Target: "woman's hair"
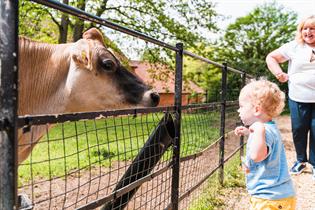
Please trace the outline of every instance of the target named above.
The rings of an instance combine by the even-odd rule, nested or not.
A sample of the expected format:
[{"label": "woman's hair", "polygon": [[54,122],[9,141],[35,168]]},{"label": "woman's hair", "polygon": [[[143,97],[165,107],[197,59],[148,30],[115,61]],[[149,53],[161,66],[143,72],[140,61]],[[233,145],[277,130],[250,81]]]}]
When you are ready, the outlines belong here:
[{"label": "woman's hair", "polygon": [[297,42],[302,43],[300,44],[304,43],[304,41],[302,35],[302,31],[305,25],[306,24],[311,25],[315,27],[315,15],[311,15],[313,16],[310,16],[301,21],[297,28],[296,38]]},{"label": "woman's hair", "polygon": [[246,94],[249,98],[250,99],[252,104],[256,106],[260,106],[265,113],[270,117],[274,117],[278,116],[282,112],[285,105],[285,95],[276,84],[265,79],[261,79],[257,80],[251,80],[251,82],[244,86],[242,90],[241,89],[241,94]]}]

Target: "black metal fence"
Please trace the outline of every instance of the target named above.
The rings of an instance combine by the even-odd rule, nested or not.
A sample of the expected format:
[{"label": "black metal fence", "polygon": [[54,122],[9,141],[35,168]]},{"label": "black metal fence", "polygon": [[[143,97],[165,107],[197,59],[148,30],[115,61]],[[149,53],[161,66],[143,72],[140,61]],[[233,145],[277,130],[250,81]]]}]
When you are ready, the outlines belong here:
[{"label": "black metal fence", "polygon": [[[181,43],[173,46],[79,10],[52,0],[33,0],[33,1],[84,19],[136,37],[176,52],[175,95],[175,106],[164,107],[67,114],[38,116],[17,116],[17,24],[18,1],[9,1],[1,0],[1,64],[1,75],[0,168],[0,209],[92,209],[101,207],[103,209],[188,209],[206,181],[215,171],[219,170],[221,184],[224,179],[223,175],[224,163],[243,147],[243,142],[232,140],[235,136],[230,133],[239,121],[237,111],[237,94],[248,76],[243,72],[212,61],[184,50]],[[221,100],[216,102],[181,106],[183,56],[193,57],[221,69],[222,79]],[[46,129],[45,134],[36,146],[28,159],[18,166],[17,161],[17,149],[28,145],[17,145],[17,131],[28,133],[30,143],[38,129]],[[238,89],[229,89],[230,80],[239,81]]]}]

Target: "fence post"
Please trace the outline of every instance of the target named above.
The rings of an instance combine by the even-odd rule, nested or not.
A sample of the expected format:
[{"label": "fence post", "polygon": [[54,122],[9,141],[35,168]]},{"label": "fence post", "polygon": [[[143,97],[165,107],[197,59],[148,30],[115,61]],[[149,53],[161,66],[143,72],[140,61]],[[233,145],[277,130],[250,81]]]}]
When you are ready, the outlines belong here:
[{"label": "fence post", "polygon": [[[241,145],[240,150],[240,156],[242,162],[242,158],[244,155],[244,136],[240,136],[240,147]],[[241,75],[242,79],[242,85],[240,86],[244,87],[246,83],[246,74],[245,72]]]},{"label": "fence post", "polygon": [[17,146],[16,135],[16,129],[17,97],[17,76],[18,62],[17,58],[18,50],[18,0],[0,0],[0,58],[0,209],[17,209],[17,186],[16,182],[17,172],[17,161],[16,150]]},{"label": "fence post", "polygon": [[220,166],[219,173],[219,182],[222,186],[223,185],[224,175],[224,154],[225,134],[225,118],[226,106],[226,102],[227,82],[227,63],[223,63],[222,69],[221,94],[221,115],[220,134],[221,137],[220,142],[220,147],[219,156],[220,154],[219,162]]},{"label": "fence post", "polygon": [[173,156],[172,160],[173,162],[172,179],[172,189],[171,196],[172,210],[178,210],[179,193],[180,163],[180,146],[181,116],[182,94],[182,81],[183,59],[183,44],[181,43],[177,43],[175,47],[179,50],[177,51],[176,52],[176,56],[175,89],[175,111],[176,109],[175,116],[175,135],[173,147]]}]

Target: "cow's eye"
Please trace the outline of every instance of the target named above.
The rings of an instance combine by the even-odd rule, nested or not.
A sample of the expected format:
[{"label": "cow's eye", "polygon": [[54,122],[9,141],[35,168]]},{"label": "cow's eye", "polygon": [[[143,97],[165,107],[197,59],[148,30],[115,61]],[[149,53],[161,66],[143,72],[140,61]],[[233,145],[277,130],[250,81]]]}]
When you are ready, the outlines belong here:
[{"label": "cow's eye", "polygon": [[108,59],[105,59],[101,60],[101,64],[100,62],[102,69],[104,69],[106,71],[115,71],[116,66],[114,62],[112,60]]}]

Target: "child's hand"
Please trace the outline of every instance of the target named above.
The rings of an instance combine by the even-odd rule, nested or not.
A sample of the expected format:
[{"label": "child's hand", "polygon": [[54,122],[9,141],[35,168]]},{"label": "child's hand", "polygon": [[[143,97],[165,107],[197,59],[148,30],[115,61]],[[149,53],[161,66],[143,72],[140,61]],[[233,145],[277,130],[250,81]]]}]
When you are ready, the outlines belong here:
[{"label": "child's hand", "polygon": [[249,133],[249,129],[243,126],[239,126],[235,128],[234,133],[239,136],[242,136],[250,134]]}]

